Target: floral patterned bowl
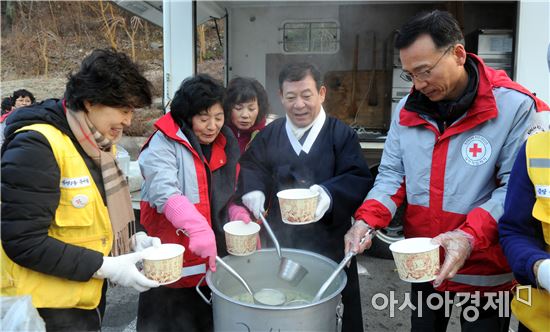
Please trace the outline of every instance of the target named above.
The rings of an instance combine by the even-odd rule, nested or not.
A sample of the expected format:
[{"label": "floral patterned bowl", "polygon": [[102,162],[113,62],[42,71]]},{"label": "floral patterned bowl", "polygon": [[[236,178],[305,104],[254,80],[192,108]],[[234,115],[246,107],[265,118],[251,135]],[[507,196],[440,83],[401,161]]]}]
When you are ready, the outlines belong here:
[{"label": "floral patterned bowl", "polygon": [[231,254],[237,256],[244,256],[252,254],[256,251],[258,236],[260,230],[260,226],[254,222],[245,223],[239,220],[240,221],[231,221],[224,225],[223,230],[224,228],[227,250]]},{"label": "floral patterned bowl", "polygon": [[281,212],[282,221],[288,224],[306,224],[317,221],[315,218],[315,211],[317,207],[319,193],[306,189],[290,189],[286,190],[280,191],[277,194]]},{"label": "floral patterned bowl", "polygon": [[143,272],[146,277],[152,280],[158,281],[162,285],[169,284],[175,282],[181,278],[181,274],[183,262],[183,254],[186,248],[181,245],[170,243],[166,243],[157,248],[152,249],[148,251],[143,260]]},{"label": "floral patterned bowl", "polygon": [[390,249],[394,258],[400,278],[404,281],[416,283],[417,282],[426,282],[434,280],[440,264],[439,259],[439,245],[431,243],[431,238],[417,237],[419,238],[410,238],[396,242],[390,245]]}]

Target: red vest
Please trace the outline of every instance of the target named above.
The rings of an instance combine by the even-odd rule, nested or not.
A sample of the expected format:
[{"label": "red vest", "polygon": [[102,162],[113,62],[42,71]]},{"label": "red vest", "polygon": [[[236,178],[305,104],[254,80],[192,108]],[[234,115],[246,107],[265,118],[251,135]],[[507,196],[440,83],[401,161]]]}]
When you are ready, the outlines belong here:
[{"label": "red vest", "polygon": [[[188,149],[193,156],[193,165],[188,165],[195,168],[198,182],[199,203],[195,204],[196,209],[203,215],[211,226],[211,212],[208,183],[207,177],[208,169],[212,172],[225,165],[227,160],[225,150],[226,140],[221,132],[212,145],[212,151],[211,160],[224,161],[223,163],[214,163],[214,165],[210,165],[202,160],[196,150],[187,142],[178,137],[177,133],[180,128],[173,120],[170,114],[166,114],[154,124],[163,134],[181,144],[183,148]],[[189,238],[179,232],[181,235],[176,234],[176,228],[166,218],[163,214],[159,214],[156,209],[151,207],[147,201],[141,201],[140,205],[141,209],[140,222],[146,230],[149,236],[159,237],[163,243],[175,243],[183,245],[186,249],[184,253],[184,259],[183,268],[204,264],[207,266],[207,260],[196,255],[192,251],[188,249],[189,242]],[[204,273],[200,273],[181,278],[178,282],[165,286],[172,288],[195,287],[204,275]],[[146,149],[153,134],[145,144],[143,149]]]}]

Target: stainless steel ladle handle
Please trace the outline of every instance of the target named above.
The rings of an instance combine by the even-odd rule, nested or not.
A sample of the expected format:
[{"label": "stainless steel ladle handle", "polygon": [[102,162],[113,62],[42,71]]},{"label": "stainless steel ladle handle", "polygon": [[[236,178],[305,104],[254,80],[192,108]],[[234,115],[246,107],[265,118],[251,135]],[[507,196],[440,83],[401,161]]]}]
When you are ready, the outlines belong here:
[{"label": "stainless steel ladle handle", "polygon": [[336,269],[324,283],[316,294],[312,301],[314,303],[318,302],[319,301],[321,297],[332,283],[336,277],[340,272],[346,265],[352,257],[356,255],[356,252],[352,251],[349,251]]},{"label": "stainless steel ladle handle", "polygon": [[[241,283],[252,296],[253,297],[254,295],[251,289],[244,279],[230,266],[227,263],[223,261],[223,259],[216,255],[216,262],[220,264]],[[179,237],[180,233],[180,232],[186,236],[189,237],[187,233],[184,229],[178,228],[176,231],[176,233]]]},{"label": "stainless steel ladle handle", "polygon": [[216,262],[221,265],[231,274],[241,283],[252,296],[254,296],[254,295],[251,289],[244,279],[230,266],[226,263],[218,256],[216,256]]},{"label": "stainless steel ladle handle", "polygon": [[269,224],[266,219],[262,213],[260,213],[260,217],[262,220],[263,224],[264,224],[267,231],[273,242],[279,257],[280,258],[282,259],[281,251],[279,243]]},{"label": "stainless steel ladle handle", "polygon": [[[347,253],[336,269],[324,283],[316,294],[312,301],[312,303],[318,302],[322,296],[343,268],[347,265],[351,258],[358,253],[352,250]],[[367,237],[373,238],[374,233],[374,229],[369,229],[365,235],[361,239],[359,243],[361,245],[366,241]]]}]

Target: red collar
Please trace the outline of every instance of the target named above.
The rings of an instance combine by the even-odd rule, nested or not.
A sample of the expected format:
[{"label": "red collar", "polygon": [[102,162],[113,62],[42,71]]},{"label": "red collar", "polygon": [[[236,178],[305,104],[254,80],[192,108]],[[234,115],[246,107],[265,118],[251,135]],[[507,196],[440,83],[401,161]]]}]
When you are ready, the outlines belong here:
[{"label": "red collar", "polygon": [[8,116],[15,110],[13,108],[12,110],[6,113],[0,117],[0,123],[3,123]]},{"label": "red collar", "polygon": [[[494,87],[504,87],[516,90],[528,95],[535,100],[537,111],[548,110],[548,106],[537,98],[530,92],[519,84],[511,80],[503,70],[496,70],[485,65],[482,59],[468,52],[468,56],[472,57],[477,64],[479,75],[479,82],[477,95],[474,101],[464,117],[456,122],[456,124],[444,132],[443,136],[447,137],[473,128],[484,122],[497,117],[498,111],[493,93]],[[428,121],[421,117],[418,113],[409,111],[403,108],[399,113],[399,123],[404,126],[410,126],[408,127],[423,125],[433,127]],[[411,93],[416,90],[412,86]]]},{"label": "red collar", "polygon": [[[174,121],[169,112],[155,122],[154,126],[165,135],[170,138],[185,146],[198,158],[199,156],[196,150],[192,147],[190,143],[179,136],[177,134],[180,129],[179,125]],[[222,132],[220,132],[212,144],[212,152],[209,165],[211,172],[221,167],[227,163],[227,157],[225,151],[225,147],[227,142],[226,138]],[[144,147],[148,145],[153,133],[144,146]]]}]

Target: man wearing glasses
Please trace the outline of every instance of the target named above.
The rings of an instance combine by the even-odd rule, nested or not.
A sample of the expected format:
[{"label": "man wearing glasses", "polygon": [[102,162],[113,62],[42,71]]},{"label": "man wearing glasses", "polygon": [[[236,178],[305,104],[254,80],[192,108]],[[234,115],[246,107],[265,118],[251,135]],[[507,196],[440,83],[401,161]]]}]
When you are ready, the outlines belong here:
[{"label": "man wearing glasses", "polygon": [[[513,285],[513,276],[498,243],[497,222],[502,215],[509,174],[533,113],[549,108],[524,88],[510,79],[504,72],[487,67],[480,58],[465,51],[462,33],[456,20],[448,12],[436,11],[419,14],[400,28],[395,44],[400,53],[403,68],[402,79],[415,83],[409,95],[399,102],[389,131],[375,184],[354,216],[356,221],[345,237],[346,250],[353,249],[360,252],[371,246],[370,239],[359,245],[359,241],[369,228],[379,229],[388,226],[397,208],[407,198],[408,204],[404,220],[405,237],[430,237],[443,248],[444,258],[435,281],[412,283],[411,301],[416,307],[411,316],[412,331],[445,331],[453,302],[438,305],[434,298],[466,301],[461,306],[474,308],[462,311],[461,320],[462,331],[508,331],[509,315],[501,314],[504,304],[494,306],[495,298],[490,298],[491,293],[510,290]],[[469,295],[455,299],[457,292]],[[506,305],[512,297],[505,297]]]}]

